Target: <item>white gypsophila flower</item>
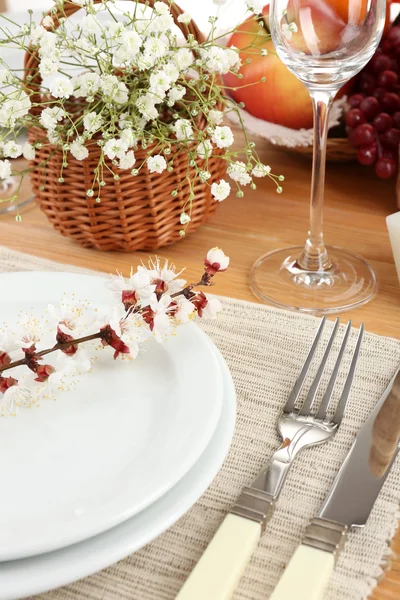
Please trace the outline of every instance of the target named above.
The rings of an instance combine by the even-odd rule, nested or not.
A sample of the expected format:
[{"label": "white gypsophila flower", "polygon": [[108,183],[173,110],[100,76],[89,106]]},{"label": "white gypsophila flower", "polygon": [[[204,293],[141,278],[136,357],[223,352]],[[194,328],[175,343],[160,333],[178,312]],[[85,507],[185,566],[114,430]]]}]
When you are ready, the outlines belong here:
[{"label": "white gypsophila flower", "polygon": [[112,39],[120,41],[122,37],[122,36],[126,30],[125,24],[122,22],[116,22],[114,21],[107,24],[107,31]]},{"label": "white gypsophila flower", "polygon": [[174,55],[172,59],[179,71],[184,71],[188,69],[194,62],[194,58],[193,54],[189,49],[185,48],[180,48]]},{"label": "white gypsophila flower", "polygon": [[58,61],[54,61],[51,57],[43,57],[40,62],[39,69],[39,71],[43,79],[44,78],[52,75],[56,75],[58,73],[59,63]]},{"label": "white gypsophila flower", "polygon": [[120,159],[119,164],[119,168],[124,170],[131,169],[135,163],[136,161],[135,155],[133,151],[132,150],[128,152],[127,152],[125,156]]},{"label": "white gypsophila flower", "polygon": [[101,29],[99,23],[95,17],[95,16],[90,14],[83,17],[83,18],[80,25],[81,30],[83,34],[87,36],[95,34],[100,33]]},{"label": "white gypsophila flower", "polygon": [[11,176],[11,164],[9,160],[0,160],[0,179],[6,179]]},{"label": "white gypsophila flower", "polygon": [[62,145],[62,138],[60,132],[59,132],[54,129],[48,129],[46,134],[48,139],[51,144],[56,145]]},{"label": "white gypsophila flower", "polygon": [[121,43],[128,58],[133,59],[138,53],[141,47],[143,41],[140,35],[135,31],[125,31],[122,36],[122,39]]},{"label": "white gypsophila flower", "polygon": [[119,272],[117,276],[111,274],[111,280],[107,283],[107,287],[114,292],[115,292],[119,300],[121,300],[121,296],[124,292],[130,295],[134,295],[137,302],[141,303],[147,301],[154,292],[156,287],[152,282],[152,277],[150,271],[142,267],[138,267],[136,272],[134,272],[132,267],[129,278],[124,278]]},{"label": "white gypsophila flower", "polygon": [[204,183],[205,182],[209,179],[211,178],[211,173],[210,173],[207,171],[201,170],[203,171],[199,171],[199,175],[200,181]]},{"label": "white gypsophila flower", "polygon": [[136,106],[140,113],[148,120],[155,120],[158,116],[158,112],[155,106],[155,96],[149,93],[147,93],[137,98]]},{"label": "white gypsophila flower", "polygon": [[188,224],[191,220],[191,218],[187,213],[183,212],[182,212],[180,216],[180,222],[183,226],[184,225]]},{"label": "white gypsophila flower", "polygon": [[90,112],[85,115],[83,121],[84,126],[85,130],[89,133],[94,133],[98,131],[102,128],[104,121],[103,117],[95,112]]},{"label": "white gypsophila flower", "polygon": [[171,83],[175,83],[179,77],[179,71],[174,63],[170,61],[163,65],[163,70],[165,73],[169,78],[171,82]]},{"label": "white gypsophila flower", "polygon": [[173,301],[177,305],[177,309],[174,314],[174,318],[177,322],[181,324],[189,322],[194,314],[195,308],[194,304],[182,295],[176,297]]},{"label": "white gypsophila flower", "polygon": [[112,138],[106,142],[103,148],[104,154],[111,160],[117,158],[122,159],[125,155],[128,149],[128,145],[124,141],[120,139]]},{"label": "white gypsophila flower", "polygon": [[201,158],[205,159],[211,156],[213,147],[212,146],[211,142],[209,140],[205,140],[205,141],[199,143],[196,150],[198,156]]},{"label": "white gypsophila flower", "polygon": [[49,129],[54,129],[57,125],[57,123],[61,121],[65,118],[66,114],[64,110],[60,107],[49,107],[44,109],[41,113],[40,119],[40,123],[44,128]]},{"label": "white gypsophila flower", "polygon": [[215,272],[221,272],[225,271],[228,267],[230,262],[230,257],[226,255],[223,250],[218,247],[213,247],[208,251],[205,262],[205,266],[207,267],[211,266]]},{"label": "white gypsophila flower", "polygon": [[16,92],[12,93],[13,99],[9,98],[2,103],[0,110],[0,125],[9,129],[12,129],[15,125],[18,119],[21,119],[27,115],[31,107],[31,100],[23,90],[16,90]]},{"label": "white gypsophila flower", "polygon": [[227,173],[230,177],[232,179],[240,184],[244,186],[251,183],[251,176],[247,173],[247,169],[245,164],[241,161],[237,161],[229,165],[227,169]]},{"label": "white gypsophila flower", "polygon": [[229,72],[230,66],[229,56],[226,48],[223,48],[219,46],[213,46],[200,52],[202,61],[208,72],[213,73],[225,74]]},{"label": "white gypsophila flower", "polygon": [[138,139],[135,134],[135,133],[132,128],[127,127],[120,132],[120,139],[124,141],[127,144],[128,148],[135,148],[137,147]]},{"label": "white gypsophila flower", "polygon": [[0,69],[0,85],[3,85],[9,82],[10,80],[11,75],[9,71],[6,69]]},{"label": "white gypsophila flower", "polygon": [[30,34],[30,38],[31,42],[33,45],[37,45],[45,34],[46,30],[42,25],[38,25],[34,23],[33,22],[31,27]]},{"label": "white gypsophila flower", "polygon": [[222,122],[223,118],[223,112],[218,110],[213,109],[208,112],[207,117],[209,122],[210,122],[214,125],[218,125]]},{"label": "white gypsophila flower", "polygon": [[59,77],[50,85],[50,90],[53,97],[58,98],[67,99],[73,94],[74,88],[72,80],[69,78],[63,77]]},{"label": "white gypsophila flower", "polygon": [[160,38],[152,37],[148,37],[144,45],[144,55],[156,59],[162,58],[166,53],[168,49],[166,44]]},{"label": "white gypsophila flower", "polygon": [[264,165],[260,163],[260,164],[255,166],[252,170],[252,175],[256,177],[264,177],[270,173],[272,168],[268,165]]},{"label": "white gypsophila flower", "polygon": [[229,183],[222,179],[221,179],[219,183],[214,182],[211,186],[211,192],[213,196],[216,200],[220,202],[227,198],[230,192],[230,187]]},{"label": "white gypsophila flower", "polygon": [[85,73],[72,78],[74,86],[74,95],[77,97],[84,97],[93,96],[97,93],[100,88],[101,82],[100,76],[96,73]]},{"label": "white gypsophila flower", "polygon": [[88,6],[91,2],[93,0],[74,0],[75,4],[77,4],[81,6]]},{"label": "white gypsophila flower", "polygon": [[298,29],[296,23],[292,22],[290,23],[283,23],[282,26],[282,33],[289,42],[292,38],[293,33],[297,33]]},{"label": "white gypsophila flower", "polygon": [[150,157],[149,157],[146,162],[148,168],[151,173],[154,172],[161,173],[166,169],[167,165],[164,157],[160,155],[155,155]]},{"label": "white gypsophila flower", "polygon": [[218,313],[222,310],[222,306],[220,301],[216,298],[206,296],[207,300],[207,305],[203,308],[202,312],[202,316],[205,318],[215,319],[216,318]]},{"label": "white gypsophila flower", "polygon": [[23,147],[22,149],[23,155],[26,160],[34,160],[35,158],[36,152],[34,146],[28,142],[26,142]]},{"label": "white gypsophila flower", "polygon": [[248,9],[252,11],[255,15],[261,14],[265,3],[264,0],[245,0],[245,3]]},{"label": "white gypsophila flower", "polygon": [[212,142],[219,148],[226,148],[232,145],[234,138],[231,128],[227,126],[217,126],[214,131],[212,138]]},{"label": "white gypsophila flower", "polygon": [[231,69],[235,71],[239,69],[241,65],[241,61],[239,53],[239,51],[236,47],[232,46],[230,47],[225,50],[228,62]]},{"label": "white gypsophila flower", "polygon": [[39,44],[39,55],[41,58],[53,56],[51,55],[56,51],[58,38],[56,34],[52,32],[45,30],[45,33],[40,37]]},{"label": "white gypsophila flower", "polygon": [[222,5],[226,4],[227,0],[213,0],[213,3],[218,6],[224,6]]},{"label": "white gypsophila flower", "polygon": [[127,86],[114,75],[103,75],[101,78],[101,88],[104,94],[108,99],[110,101],[112,101],[118,104],[123,104],[127,103],[129,98],[128,94],[128,90]]},{"label": "white gypsophila flower", "polygon": [[162,15],[167,14],[170,12],[169,8],[164,2],[158,1],[154,3],[154,10],[158,15]]},{"label": "white gypsophila flower", "polygon": [[150,34],[162,34],[168,32],[172,30],[174,26],[174,19],[170,13],[166,13],[164,14],[158,15],[150,21],[145,31]]},{"label": "white gypsophila flower", "polygon": [[3,151],[4,158],[5,157],[12,158],[14,159],[20,157],[22,154],[22,146],[18,144],[14,141],[9,141],[4,144]]},{"label": "white gypsophila flower", "polygon": [[191,15],[187,12],[185,12],[178,16],[177,21],[184,24],[189,24],[192,19]]},{"label": "white gypsophila flower", "polygon": [[173,128],[176,136],[178,140],[191,139],[193,135],[193,130],[190,121],[186,119],[178,119],[175,123]]},{"label": "white gypsophila flower", "polygon": [[78,160],[81,161],[85,159],[89,156],[89,152],[85,145],[80,141],[76,140],[71,143],[70,147],[70,151],[73,156]]},{"label": "white gypsophila flower", "polygon": [[54,22],[51,16],[49,15],[47,15],[43,18],[42,23],[43,27],[50,28],[50,27],[54,27]]},{"label": "white gypsophila flower", "polygon": [[167,91],[171,86],[171,81],[167,74],[166,74],[164,70],[153,72],[150,76],[149,80],[150,86],[150,92],[154,94],[161,100],[163,99]]},{"label": "white gypsophila flower", "polygon": [[168,95],[168,100],[171,106],[183,98],[186,93],[186,89],[182,86],[179,85],[169,90]]}]

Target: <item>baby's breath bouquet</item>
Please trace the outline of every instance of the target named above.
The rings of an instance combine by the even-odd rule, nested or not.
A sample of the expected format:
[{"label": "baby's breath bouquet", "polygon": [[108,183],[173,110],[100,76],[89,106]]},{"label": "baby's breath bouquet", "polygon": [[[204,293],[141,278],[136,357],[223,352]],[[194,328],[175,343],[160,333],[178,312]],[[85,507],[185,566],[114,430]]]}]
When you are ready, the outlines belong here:
[{"label": "baby's breath bouquet", "polygon": [[[83,186],[88,210],[95,209],[118,188],[118,194],[135,179],[146,181],[150,178],[162,201],[178,197],[180,203],[176,218],[180,222],[179,235],[183,236],[195,213],[196,198],[201,186],[217,201],[225,200],[234,185],[237,197],[242,197],[244,185],[256,189],[256,178],[267,176],[273,181],[279,194],[283,177],[272,174],[270,167],[260,162],[253,143],[244,132],[245,146],[239,150],[231,148],[235,138],[230,127],[223,123],[224,112],[238,111],[238,106],[224,90],[222,76],[229,72],[237,74],[239,87],[241,62],[238,49],[224,47],[221,36],[217,32],[216,17],[210,17],[211,30],[207,38],[203,37],[188,13],[184,12],[171,0],[118,2],[114,0],[54,0],[54,6],[39,24],[31,19],[15,33],[4,16],[0,33],[0,45],[7,47],[15,46],[26,51],[24,73],[12,72],[3,61],[0,72],[0,125],[2,129],[0,148],[0,177],[4,179],[12,175],[23,175],[32,170],[36,194],[46,193],[48,202],[53,202],[71,180]],[[17,173],[9,160],[22,155],[31,162],[29,170]],[[262,4],[255,0],[246,0],[247,7],[260,13]],[[29,132],[29,141],[21,145],[18,137],[26,127]],[[249,39],[249,46],[260,52],[255,39]],[[80,18],[74,22],[68,18],[75,11]],[[138,194],[138,187],[126,194]]]}]

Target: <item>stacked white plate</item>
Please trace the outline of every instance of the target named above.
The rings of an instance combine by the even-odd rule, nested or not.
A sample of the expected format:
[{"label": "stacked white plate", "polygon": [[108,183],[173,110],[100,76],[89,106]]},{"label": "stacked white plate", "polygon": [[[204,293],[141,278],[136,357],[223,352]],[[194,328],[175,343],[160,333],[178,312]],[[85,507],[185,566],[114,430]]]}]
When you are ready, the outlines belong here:
[{"label": "stacked white plate", "polygon": [[[109,352],[102,353],[92,372],[81,377],[74,390],[59,394],[57,401],[43,401],[40,408],[21,408],[16,418],[6,417],[0,420],[0,479],[2,491],[0,505],[0,600],[11,600],[42,592],[71,582],[100,570],[131,554],[163,532],[187,511],[207,488],[220,468],[229,448],[233,433],[235,418],[235,393],[228,367],[214,344],[194,323],[179,327],[178,334],[163,344],[149,343],[146,350],[134,361],[112,361]],[[63,293],[105,305],[114,301],[102,278],[76,274],[28,272],[0,275],[0,322],[15,323],[21,310],[43,315],[49,303],[57,304]]]}]

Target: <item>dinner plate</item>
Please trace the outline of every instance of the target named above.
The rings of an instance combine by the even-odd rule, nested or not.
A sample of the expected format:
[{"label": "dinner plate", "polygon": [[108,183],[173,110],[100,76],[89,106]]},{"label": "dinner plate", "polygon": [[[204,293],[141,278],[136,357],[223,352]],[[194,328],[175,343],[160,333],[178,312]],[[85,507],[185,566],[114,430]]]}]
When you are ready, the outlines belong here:
[{"label": "dinner plate", "polygon": [[[151,340],[135,361],[113,360],[111,347],[100,352],[92,373],[82,375],[73,390],[58,395],[57,401],[43,400],[39,408],[20,408],[18,416],[0,419],[0,477],[2,492],[0,519],[0,560],[5,561],[50,551],[88,538],[115,526],[146,508],[173,487],[193,466],[205,449],[215,430],[221,410],[223,387],[221,371],[210,340],[194,323],[179,327],[176,336],[161,344]],[[49,303],[57,304],[64,291],[65,296],[106,305],[115,301],[102,278],[78,274],[29,272],[0,274],[0,322],[15,323],[21,310],[43,315]]]},{"label": "dinner plate", "polygon": [[229,449],[234,431],[236,407],[235,392],[230,372],[223,358],[218,352],[221,371],[224,379],[224,388],[222,410],[216,430],[209,444],[200,458],[186,476],[168,493],[141,513],[108,531],[81,543],[47,554],[0,564],[0,600],[14,600],[43,592],[72,582],[92,574],[117,562],[141,548],[162,533],[187,512],[208,487],[218,472]]}]

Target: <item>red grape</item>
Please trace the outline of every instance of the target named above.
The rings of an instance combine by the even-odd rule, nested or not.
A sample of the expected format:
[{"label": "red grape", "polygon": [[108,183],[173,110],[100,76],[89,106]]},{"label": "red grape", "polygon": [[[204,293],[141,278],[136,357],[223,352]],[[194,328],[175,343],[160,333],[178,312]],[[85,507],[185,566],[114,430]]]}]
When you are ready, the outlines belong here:
[{"label": "red grape", "polygon": [[375,118],[372,123],[373,126],[378,133],[383,133],[392,127],[393,121],[392,117],[389,114],[385,113],[379,113]]},{"label": "red grape", "polygon": [[385,70],[379,74],[377,81],[378,81],[378,85],[387,89],[392,89],[394,85],[398,84],[398,78],[397,73],[391,70]]},{"label": "red grape", "polygon": [[380,136],[380,140],[383,146],[394,149],[398,148],[400,140],[400,130],[398,129],[392,128],[387,131]]},{"label": "red grape", "polygon": [[386,70],[390,69],[391,65],[391,61],[389,57],[382,53],[377,53],[371,60],[368,66],[372,72],[377,73]]},{"label": "red grape", "polygon": [[376,133],[374,128],[370,124],[364,123],[366,124],[359,125],[354,131],[354,145],[359,146],[368,145],[372,143],[376,138]]},{"label": "red grape", "polygon": [[395,127],[399,129],[400,129],[400,112],[398,111],[393,114],[393,122]]},{"label": "red grape", "polygon": [[389,92],[382,98],[381,103],[382,107],[386,113],[387,112],[392,113],[400,110],[400,99],[398,95],[394,93],[390,92]]},{"label": "red grape", "polygon": [[[368,120],[373,119],[380,111],[380,103],[375,97],[371,96],[362,100],[360,104],[359,109],[365,116]],[[356,125],[351,125],[350,123],[346,123],[350,126],[354,127]],[[351,110],[346,114],[350,114]],[[361,122],[365,122],[365,120]]]},{"label": "red grape", "polygon": [[364,99],[365,95],[363,94],[354,94],[348,98],[348,104],[353,108],[357,108],[360,104],[363,99]]},{"label": "red grape", "polygon": [[366,71],[365,71],[361,73],[360,78],[360,90],[365,93],[369,95],[372,94],[375,89],[376,85],[376,81],[374,76]]},{"label": "red grape", "polygon": [[384,88],[379,87],[373,92],[373,96],[378,99],[379,102],[381,102],[384,96],[388,93],[386,89]]},{"label": "red grape", "polygon": [[385,37],[385,40],[390,43],[390,46],[393,47],[400,45],[400,27],[392,27],[387,33]]},{"label": "red grape", "polygon": [[374,164],[377,158],[377,148],[376,144],[372,144],[368,146],[363,146],[358,150],[357,157],[359,163],[363,165],[370,165]]},{"label": "red grape", "polygon": [[346,115],[346,123],[348,127],[354,128],[366,122],[366,118],[363,112],[358,108],[352,108]]},{"label": "red grape", "polygon": [[398,152],[395,151],[387,148],[382,148],[382,157],[387,158],[389,158],[397,162],[398,156]]},{"label": "red grape", "polygon": [[389,158],[380,158],[376,163],[375,167],[375,171],[378,177],[382,179],[389,179],[395,175],[397,169],[397,165],[395,161]]}]

